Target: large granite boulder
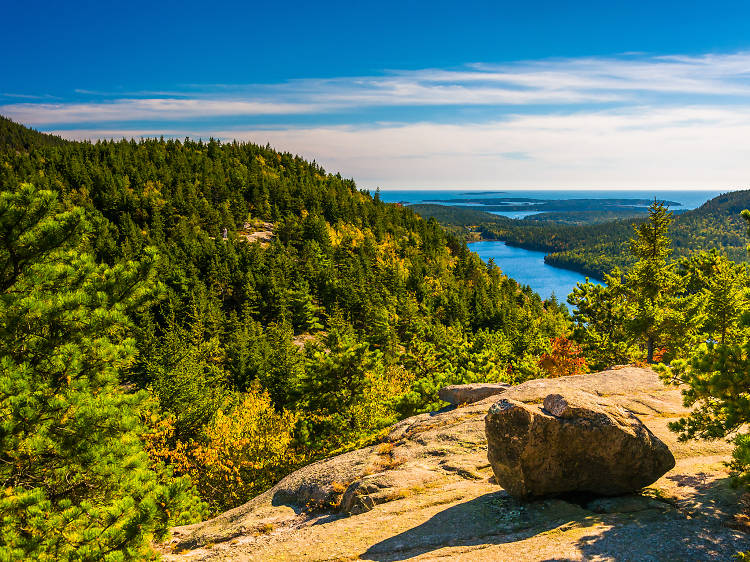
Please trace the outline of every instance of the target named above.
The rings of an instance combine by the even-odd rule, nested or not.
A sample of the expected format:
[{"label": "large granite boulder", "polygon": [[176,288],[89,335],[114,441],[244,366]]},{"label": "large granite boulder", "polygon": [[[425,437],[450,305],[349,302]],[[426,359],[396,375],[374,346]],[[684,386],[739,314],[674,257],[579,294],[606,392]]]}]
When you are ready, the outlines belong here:
[{"label": "large granite boulder", "polygon": [[563,394],[548,394],[542,404],[530,404],[510,399],[501,399],[491,406],[485,420],[485,429],[488,442],[488,458],[498,483],[515,497],[524,498],[558,495],[571,492],[586,492],[604,495],[617,495],[635,491],[654,482],[675,465],[675,460],[667,445],[660,440],[633,414],[594,394],[570,391]]},{"label": "large granite boulder", "polygon": [[503,393],[511,386],[506,383],[470,383],[472,384],[453,385],[444,387],[439,390],[439,398],[453,405],[470,404],[477,402],[494,395],[498,395]]}]

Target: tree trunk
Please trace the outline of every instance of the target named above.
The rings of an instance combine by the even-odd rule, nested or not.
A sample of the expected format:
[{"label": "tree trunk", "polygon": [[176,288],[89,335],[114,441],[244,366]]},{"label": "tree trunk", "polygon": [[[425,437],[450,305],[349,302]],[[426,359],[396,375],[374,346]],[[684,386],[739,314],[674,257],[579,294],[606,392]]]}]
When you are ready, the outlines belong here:
[{"label": "tree trunk", "polygon": [[651,364],[652,362],[653,364],[654,345],[654,341],[653,337],[649,336],[647,339],[647,363]]}]

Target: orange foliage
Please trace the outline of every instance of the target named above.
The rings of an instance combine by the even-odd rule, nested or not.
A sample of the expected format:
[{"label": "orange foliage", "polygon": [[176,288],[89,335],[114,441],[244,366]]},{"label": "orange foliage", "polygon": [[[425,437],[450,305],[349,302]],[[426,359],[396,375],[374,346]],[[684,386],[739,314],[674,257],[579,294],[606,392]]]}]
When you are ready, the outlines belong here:
[{"label": "orange foliage", "polygon": [[546,371],[548,377],[556,377],[582,374],[587,371],[587,365],[580,346],[573,341],[561,336],[550,340],[551,349],[549,353],[544,353],[540,358],[538,364],[541,369]]}]

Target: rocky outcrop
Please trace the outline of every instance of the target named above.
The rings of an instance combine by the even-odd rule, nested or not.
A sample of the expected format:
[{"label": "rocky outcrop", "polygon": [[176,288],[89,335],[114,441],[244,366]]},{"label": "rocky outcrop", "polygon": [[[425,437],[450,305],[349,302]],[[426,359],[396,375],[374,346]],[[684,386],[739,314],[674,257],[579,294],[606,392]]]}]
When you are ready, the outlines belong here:
[{"label": "rocky outcrop", "polygon": [[486,456],[485,415],[499,397],[495,396],[458,408],[408,418],[391,427],[380,443],[306,466],[242,506],[201,523],[174,529],[171,538],[161,547],[165,560],[224,560],[261,561],[274,560],[500,560],[689,560],[730,559],[739,550],[747,550],[747,535],[723,525],[737,509],[740,491],[730,486],[725,464],[732,444],[722,441],[680,443],[666,425],[686,413],[679,389],[664,386],[652,370],[628,367],[579,376],[534,380],[509,388],[501,397],[538,408],[548,395],[585,391],[638,416],[646,427],[670,447],[678,465],[646,490],[636,494],[595,499],[552,498],[520,502],[498,486]]},{"label": "rocky outcrop", "polygon": [[392,470],[365,476],[352,483],[344,492],[339,505],[340,512],[351,515],[363,513],[369,511],[379,504],[406,497],[439,478],[439,475],[432,471],[417,466],[413,466],[406,470]]},{"label": "rocky outcrop", "polygon": [[486,399],[486,398],[504,393],[511,385],[504,383],[471,383],[473,384],[455,385],[448,386],[439,390],[439,398],[453,405],[471,404]]},{"label": "rocky outcrop", "polygon": [[618,495],[636,491],[656,481],[675,465],[675,459],[666,444],[659,439],[634,415],[606,399],[589,393],[568,391],[564,394],[548,394],[542,404],[527,404],[513,399],[501,399],[491,407],[485,420],[489,460],[498,483],[512,495],[521,498],[553,496],[571,492],[586,492],[602,495]]}]

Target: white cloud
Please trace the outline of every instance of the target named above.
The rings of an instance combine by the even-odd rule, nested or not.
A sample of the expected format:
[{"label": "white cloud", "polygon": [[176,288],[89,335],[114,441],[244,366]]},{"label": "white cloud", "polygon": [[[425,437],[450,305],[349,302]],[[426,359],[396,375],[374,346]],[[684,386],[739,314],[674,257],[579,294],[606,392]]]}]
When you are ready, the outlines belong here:
[{"label": "white cloud", "polygon": [[275,146],[316,160],[327,168],[355,178],[362,187],[401,187],[596,188],[698,188],[729,189],[750,184],[750,151],[745,140],[750,136],[750,106],[732,108],[691,106],[682,108],[640,108],[624,111],[579,112],[567,115],[512,116],[507,119],[479,124],[439,124],[426,122],[355,127],[351,126],[240,130],[187,130],[155,131],[117,130],[57,131],[61,135],[79,138],[112,138],[166,134],[180,138],[184,136],[246,140]]},{"label": "white cloud", "polygon": [[319,108],[306,104],[281,103],[233,100],[158,98],[149,99],[122,99],[104,103],[71,103],[43,104],[23,103],[0,106],[0,113],[20,122],[32,125],[41,124],[90,123],[114,121],[175,120],[200,117],[297,114],[311,113]]},{"label": "white cloud", "polygon": [[[115,96],[101,91],[84,103],[14,103],[0,107],[0,113],[27,124],[55,126],[63,136],[78,138],[166,136],[249,140],[295,152],[357,180],[364,187],[642,187],[687,187],[725,189],[748,185],[750,177],[750,101],[750,52],[696,56],[648,56],[643,54],[530,61],[502,65],[472,64],[456,69],[428,69],[390,72],[380,76],[296,80],[272,85],[191,85],[186,92],[142,92]],[[294,122],[294,116],[313,115],[318,125],[289,124],[262,127],[218,128],[211,116],[286,115],[285,122]],[[338,124],[352,115],[360,124],[373,106],[390,123],[331,125],[333,112]],[[159,120],[192,125],[145,129],[138,122]],[[409,119],[392,107],[422,108],[418,118]],[[456,109],[485,107],[472,113],[472,123]],[[520,107],[534,105],[534,114],[521,114]],[[116,129],[103,125],[108,121],[128,124]]]},{"label": "white cloud", "polygon": [[190,86],[185,92],[141,92],[128,95],[78,91],[80,96],[94,96],[94,101],[71,103],[14,103],[0,106],[0,113],[30,125],[69,124],[155,120],[178,120],[223,116],[327,114],[370,107],[423,106],[492,106],[503,107],[533,104],[578,109],[586,104],[601,103],[622,107],[644,104],[684,103],[685,97],[713,104],[750,95],[750,52],[719,55],[650,57],[646,56],[596,57],[526,61],[500,65],[474,64],[458,69],[431,69],[392,72],[379,76],[294,80],[278,84]]}]

